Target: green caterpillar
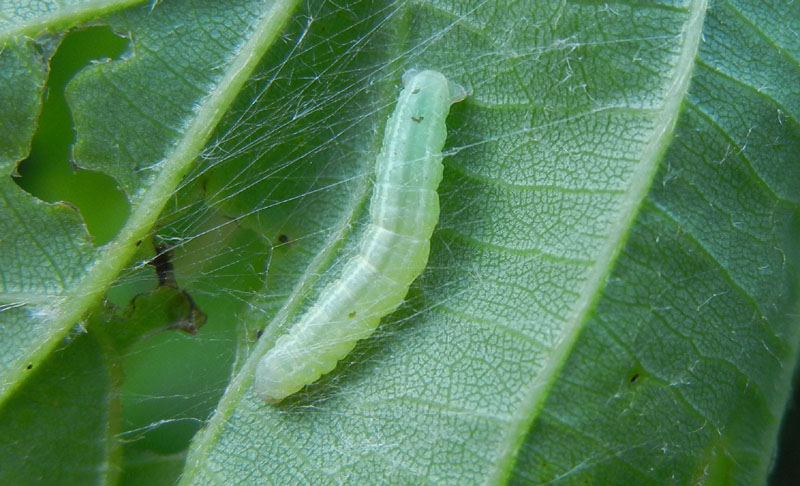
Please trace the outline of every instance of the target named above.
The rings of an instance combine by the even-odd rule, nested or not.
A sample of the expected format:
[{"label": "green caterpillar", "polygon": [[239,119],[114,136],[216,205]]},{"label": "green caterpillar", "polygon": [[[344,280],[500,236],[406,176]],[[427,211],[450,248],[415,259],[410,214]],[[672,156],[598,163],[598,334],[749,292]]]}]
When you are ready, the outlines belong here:
[{"label": "green caterpillar", "polygon": [[409,70],[403,76],[404,86],[386,128],[382,147],[376,162],[376,180],[370,205],[370,223],[359,244],[358,253],[344,264],[341,276],[324,289],[316,302],[258,363],[255,375],[255,391],[265,402],[276,403],[330,372],[354,347],[358,341],[372,335],[382,317],[394,311],[403,301],[411,284],[427,266],[431,235],[439,217],[438,186],[443,176],[442,151],[446,136],[445,120],[453,103],[461,100],[467,95],[461,86],[449,83],[443,74],[430,70]]}]

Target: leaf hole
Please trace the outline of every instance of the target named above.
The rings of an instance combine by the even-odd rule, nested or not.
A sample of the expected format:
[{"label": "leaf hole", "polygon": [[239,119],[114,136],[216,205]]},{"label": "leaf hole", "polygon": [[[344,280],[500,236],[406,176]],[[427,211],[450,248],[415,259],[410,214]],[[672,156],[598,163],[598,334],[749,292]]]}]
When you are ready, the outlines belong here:
[{"label": "leaf hole", "polygon": [[63,39],[49,62],[49,72],[37,131],[32,140],[30,154],[19,165],[14,180],[22,189],[41,200],[48,202],[67,202],[79,211],[96,246],[101,245],[111,240],[127,219],[130,209],[127,199],[112,177],[102,173],[81,169],[75,166],[71,159],[71,148],[75,138],[72,116],[65,97],[65,87],[78,71],[93,63],[120,59],[128,49],[129,39],[118,35],[107,26],[93,26],[71,31]]}]

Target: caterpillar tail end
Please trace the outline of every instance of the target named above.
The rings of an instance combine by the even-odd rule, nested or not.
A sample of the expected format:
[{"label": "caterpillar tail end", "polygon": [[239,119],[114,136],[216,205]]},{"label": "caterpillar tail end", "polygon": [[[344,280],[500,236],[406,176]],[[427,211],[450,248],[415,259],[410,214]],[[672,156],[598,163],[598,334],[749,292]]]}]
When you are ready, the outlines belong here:
[{"label": "caterpillar tail end", "polygon": [[259,397],[265,402],[269,404],[278,404],[285,398],[294,392],[287,390],[285,380],[276,372],[267,355],[259,361],[256,369],[255,376],[254,390]]}]

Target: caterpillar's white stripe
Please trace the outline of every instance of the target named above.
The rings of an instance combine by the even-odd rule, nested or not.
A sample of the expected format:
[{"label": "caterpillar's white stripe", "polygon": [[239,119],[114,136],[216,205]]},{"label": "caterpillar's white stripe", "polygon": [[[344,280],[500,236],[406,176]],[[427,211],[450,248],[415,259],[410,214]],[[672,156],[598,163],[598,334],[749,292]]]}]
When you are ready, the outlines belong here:
[{"label": "caterpillar's white stripe", "polygon": [[332,370],[354,347],[357,341],[372,334],[382,317],[392,312],[400,305],[413,281],[424,270],[428,259],[431,235],[439,217],[438,186],[442,178],[442,150],[446,136],[445,123],[451,104],[464,98],[465,92],[459,85],[450,84],[439,71],[410,71],[404,73],[404,84],[395,109],[388,121],[381,150],[376,163],[376,180],[370,205],[370,223],[359,245],[358,253],[344,265],[341,276],[322,291],[318,300],[258,363],[255,378],[255,391],[267,402],[278,402]]}]

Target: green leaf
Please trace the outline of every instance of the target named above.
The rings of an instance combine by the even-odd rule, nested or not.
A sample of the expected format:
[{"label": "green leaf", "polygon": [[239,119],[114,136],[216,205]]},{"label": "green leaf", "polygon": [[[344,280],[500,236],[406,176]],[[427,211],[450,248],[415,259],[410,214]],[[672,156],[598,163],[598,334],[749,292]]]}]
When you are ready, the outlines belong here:
[{"label": "green leaf", "polygon": [[119,363],[108,359],[113,353],[104,352],[103,347],[108,346],[104,336],[95,334],[78,336],[66,347],[57,351],[38,369],[28,370],[33,376],[4,404],[0,426],[0,476],[5,484],[49,483],[54,480],[61,484],[113,483],[119,472],[116,466],[120,452],[120,442],[110,433],[119,429],[120,407],[118,396],[112,390],[120,385],[121,379]]},{"label": "green leaf", "polygon": [[[798,353],[800,230],[798,188],[800,5],[794,2],[675,0],[638,3],[458,1],[328,2],[174,0],[130,7],[131,2],[75,2],[49,11],[15,0],[0,24],[0,161],[9,176],[28,153],[49,84],[48,68],[62,34],[41,35],[96,20],[129,38],[128,51],[117,59],[89,64],[64,89],[76,135],[71,154],[77,167],[113,177],[131,205],[128,219],[109,243],[95,247],[77,206],[42,202],[7,178],[0,191],[0,420],[4,445],[0,454],[0,482],[37,482],[35,463],[52,479],[65,470],[83,471],[58,483],[140,483],[149,470],[180,484],[765,484]],[[328,375],[275,407],[259,401],[251,388],[255,363],[298,318],[352,254],[367,220],[372,168],[404,72],[408,68],[435,68],[470,91],[466,100],[453,106],[449,119],[441,211],[428,266],[399,310]],[[198,311],[209,318],[196,337],[152,332],[189,321],[201,324]],[[55,382],[77,398],[67,403],[47,399]],[[87,459],[70,457],[83,442],[99,446]],[[37,458],[29,470],[15,466],[22,458]],[[195,430],[184,468],[176,467]],[[87,334],[65,341],[80,323]]]}]

